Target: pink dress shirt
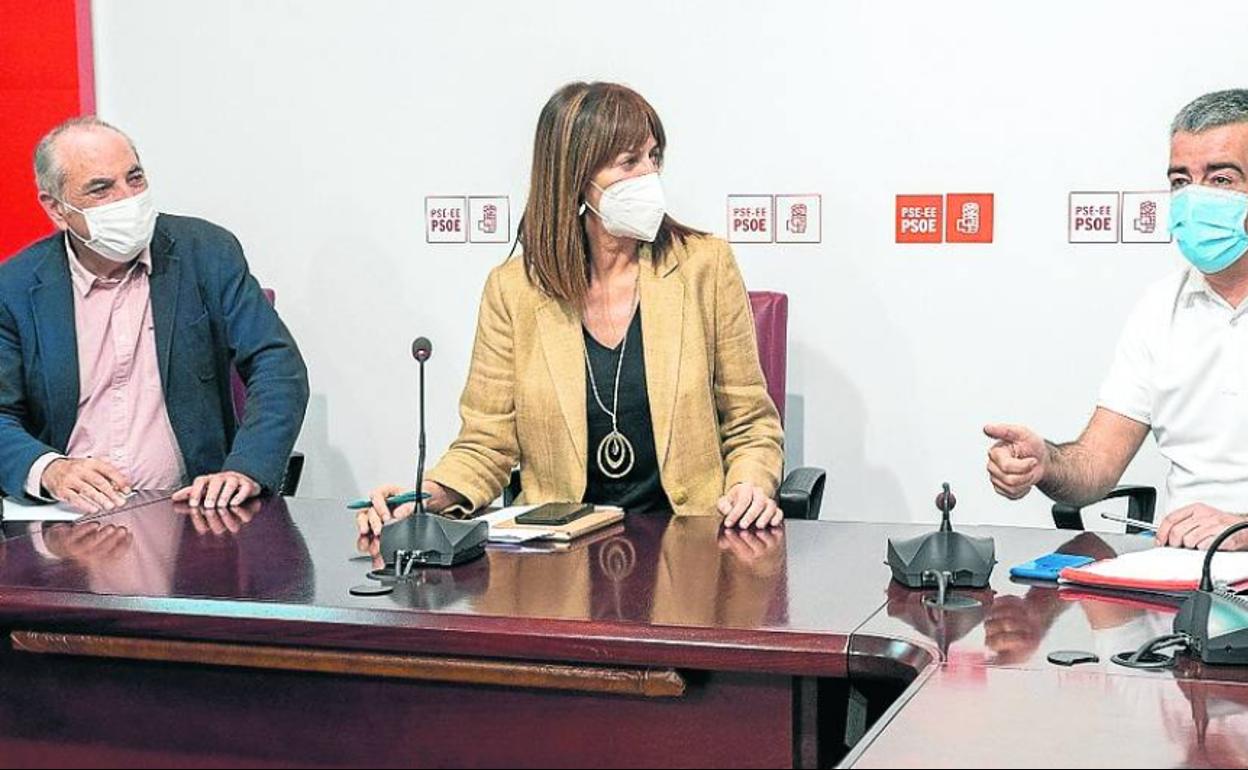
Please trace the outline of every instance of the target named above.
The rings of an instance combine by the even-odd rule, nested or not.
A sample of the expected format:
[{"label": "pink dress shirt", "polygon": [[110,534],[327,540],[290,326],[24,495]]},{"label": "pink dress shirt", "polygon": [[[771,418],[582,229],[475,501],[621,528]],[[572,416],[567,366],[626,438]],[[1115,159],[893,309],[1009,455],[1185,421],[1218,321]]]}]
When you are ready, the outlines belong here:
[{"label": "pink dress shirt", "polygon": [[[185,471],[183,459],[169,420],[159,369],[150,297],[151,252],[146,249],[120,278],[107,280],[94,275],[80,263],[66,239],[72,281],[80,379],[77,420],[67,445],[68,458],[92,457],[110,462],[128,478],[134,489],[173,489],[182,485]],[[27,493],[34,497],[44,498],[41,487],[43,473],[51,462],[63,456],[49,453],[36,460],[27,478]]]}]

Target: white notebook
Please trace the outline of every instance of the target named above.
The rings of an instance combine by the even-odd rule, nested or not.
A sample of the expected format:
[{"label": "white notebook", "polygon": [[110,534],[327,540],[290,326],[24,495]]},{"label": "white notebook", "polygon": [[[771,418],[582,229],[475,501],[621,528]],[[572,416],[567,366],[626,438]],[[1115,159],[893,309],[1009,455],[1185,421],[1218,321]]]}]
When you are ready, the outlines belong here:
[{"label": "white notebook", "polygon": [[[1128,553],[1081,567],[1064,569],[1060,576],[1060,583],[1130,590],[1165,591],[1191,591],[1198,587],[1206,552],[1188,549],[1158,547],[1147,550]],[[1238,590],[1248,588],[1248,552],[1221,551],[1212,560],[1212,575],[1215,583],[1226,584]]]},{"label": "white notebook", "polygon": [[[513,524],[515,517],[539,506],[535,505],[521,505],[506,507],[480,516],[475,519],[488,522],[490,528],[488,537],[489,542],[512,545],[542,540],[569,540],[582,533],[568,533],[569,525],[557,527],[522,526]],[[623,510],[614,506],[594,506],[594,512],[584,518],[587,520],[596,514],[611,513],[619,515],[600,522],[600,526],[606,526],[617,521],[623,517]]]},{"label": "white notebook", "polygon": [[0,512],[0,521],[12,523],[21,522],[74,522],[83,515],[65,503],[44,504],[35,504],[20,502],[15,498],[5,497],[2,504],[2,512]]}]

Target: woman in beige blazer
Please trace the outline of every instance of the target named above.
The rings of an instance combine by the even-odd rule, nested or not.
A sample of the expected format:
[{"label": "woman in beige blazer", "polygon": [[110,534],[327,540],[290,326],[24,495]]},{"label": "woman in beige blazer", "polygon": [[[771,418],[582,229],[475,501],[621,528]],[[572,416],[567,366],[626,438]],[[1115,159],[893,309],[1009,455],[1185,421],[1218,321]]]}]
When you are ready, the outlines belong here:
[{"label": "woman in beige blazer", "polygon": [[[468,381],[460,402],[462,427],[457,439],[424,479],[430,512],[473,511],[494,501],[519,465],[524,498],[531,502],[576,501],[620,505],[631,511],[670,509],[678,515],[721,515],[726,526],[765,527],[779,524],[783,516],[774,500],[783,465],[783,433],[761,373],[749,300],[729,245],[667,217],[659,175],[667,139],[655,110],[635,91],[612,83],[573,83],[557,91],[542,111],[537,129],[529,199],[517,235],[522,250],[489,274],[483,295]],[[373,507],[359,515],[360,533],[378,532],[385,521],[411,513],[411,504],[390,512],[384,498],[402,490],[388,485],[373,491]]]}]

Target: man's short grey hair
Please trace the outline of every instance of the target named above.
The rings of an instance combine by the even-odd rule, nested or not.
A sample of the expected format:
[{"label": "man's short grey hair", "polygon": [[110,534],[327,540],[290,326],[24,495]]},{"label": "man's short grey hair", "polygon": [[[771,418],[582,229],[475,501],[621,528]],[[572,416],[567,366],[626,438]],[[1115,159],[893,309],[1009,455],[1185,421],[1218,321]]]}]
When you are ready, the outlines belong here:
[{"label": "man's short grey hair", "polygon": [[55,145],[58,139],[68,131],[79,128],[93,128],[111,130],[127,140],[137,159],[138,153],[133,141],[121,130],[95,116],[82,116],[69,119],[60,124],[47,133],[37,144],[34,155],[34,166],[36,183],[39,190],[48,194],[59,200],[63,200],[64,185],[67,180],[67,173],[56,158]]},{"label": "man's short grey hair", "polygon": [[1180,132],[1191,133],[1199,133],[1206,130],[1239,123],[1248,123],[1248,89],[1231,89],[1206,94],[1197,98],[1184,107],[1174,119],[1171,129],[1171,137]]}]

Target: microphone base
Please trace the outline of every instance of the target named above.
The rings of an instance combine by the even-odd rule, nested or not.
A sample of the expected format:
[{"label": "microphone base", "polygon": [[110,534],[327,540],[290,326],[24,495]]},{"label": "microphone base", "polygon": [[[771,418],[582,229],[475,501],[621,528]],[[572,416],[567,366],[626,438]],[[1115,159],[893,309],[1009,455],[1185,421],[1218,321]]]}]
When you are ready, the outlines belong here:
[{"label": "microphone base", "polygon": [[1173,630],[1190,638],[1192,650],[1205,663],[1217,665],[1248,665],[1248,599],[1221,589],[1213,592],[1198,591],[1191,593],[1182,604],[1173,623]]},{"label": "microphone base", "polygon": [[417,567],[451,567],[474,560],[484,555],[488,536],[489,525],[483,521],[459,521],[429,513],[418,513],[401,520],[392,522],[383,527],[381,535],[381,552],[387,564],[386,572],[392,572],[392,579],[402,579]]},{"label": "microphone base", "polygon": [[990,538],[976,538],[952,531],[938,531],[906,540],[888,539],[887,559],[895,581],[910,588],[920,589],[940,584],[939,575],[945,577],[945,588],[983,588],[987,586],[995,563],[995,542]]}]

